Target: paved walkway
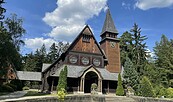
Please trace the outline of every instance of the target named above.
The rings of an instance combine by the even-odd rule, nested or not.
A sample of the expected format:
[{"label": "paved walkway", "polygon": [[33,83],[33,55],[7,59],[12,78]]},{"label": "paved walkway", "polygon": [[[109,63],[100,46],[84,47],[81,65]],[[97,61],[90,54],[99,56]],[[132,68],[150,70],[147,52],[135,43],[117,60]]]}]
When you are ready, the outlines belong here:
[{"label": "paved walkway", "polygon": [[18,91],[5,95],[0,96],[0,102],[5,99],[7,99],[18,98],[23,96],[28,92],[26,91]]}]

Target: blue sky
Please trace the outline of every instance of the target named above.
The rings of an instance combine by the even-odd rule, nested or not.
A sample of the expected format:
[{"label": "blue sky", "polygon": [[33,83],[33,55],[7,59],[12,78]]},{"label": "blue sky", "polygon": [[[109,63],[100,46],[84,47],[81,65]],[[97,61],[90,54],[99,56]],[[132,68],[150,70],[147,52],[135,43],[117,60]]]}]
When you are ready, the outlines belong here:
[{"label": "blue sky", "polygon": [[153,47],[155,46],[155,42],[160,40],[161,35],[164,34],[170,39],[173,39],[173,0],[152,0],[154,1],[148,0],[4,0],[7,2],[2,6],[7,9],[6,16],[8,18],[11,13],[16,13],[20,17],[24,19],[23,25],[27,32],[23,37],[26,45],[21,48],[21,53],[24,54],[31,52],[40,47],[44,43],[48,49],[52,43],[58,41],[70,42],[77,36],[84,26],[85,24],[89,24],[92,29],[95,36],[98,42],[100,41],[100,33],[104,22],[105,16],[105,11],[107,8],[107,4],[109,7],[116,27],[119,32],[119,38],[123,32],[128,31],[131,29],[134,23],[138,24],[142,31],[142,35],[146,35],[148,38],[146,41],[148,48],[152,51]]}]

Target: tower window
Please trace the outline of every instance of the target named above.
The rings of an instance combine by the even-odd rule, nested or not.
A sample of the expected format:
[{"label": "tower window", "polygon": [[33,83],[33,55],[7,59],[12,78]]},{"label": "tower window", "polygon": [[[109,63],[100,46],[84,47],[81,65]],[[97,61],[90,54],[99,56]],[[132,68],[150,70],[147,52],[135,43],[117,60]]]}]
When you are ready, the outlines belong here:
[{"label": "tower window", "polygon": [[82,41],[86,42],[90,42],[90,40],[91,36],[89,35],[83,35],[83,37]]}]

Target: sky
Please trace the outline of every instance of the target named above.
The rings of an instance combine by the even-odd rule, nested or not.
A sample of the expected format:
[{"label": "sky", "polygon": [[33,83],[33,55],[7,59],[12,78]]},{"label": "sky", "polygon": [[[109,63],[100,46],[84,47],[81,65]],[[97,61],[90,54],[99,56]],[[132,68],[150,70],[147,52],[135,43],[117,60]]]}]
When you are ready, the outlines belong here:
[{"label": "sky", "polygon": [[79,33],[84,27],[87,23],[91,27],[92,31],[98,42],[100,41],[100,35],[103,25],[105,19],[106,13],[107,8],[109,8],[116,27],[119,33],[118,38],[126,31],[130,31],[136,22],[141,29],[141,34],[147,36],[148,38],[146,41],[149,50],[152,52],[156,41],[160,41],[161,35],[164,34],[166,35],[168,39],[173,39],[173,0],[5,0],[5,4],[2,6],[7,9],[5,16],[8,17],[13,13],[17,14],[18,17],[23,19],[23,26],[27,33],[23,37],[25,45],[21,47],[21,53],[24,54],[34,51],[39,48],[45,43],[47,49],[55,42],[61,41],[66,42],[72,42]]}]

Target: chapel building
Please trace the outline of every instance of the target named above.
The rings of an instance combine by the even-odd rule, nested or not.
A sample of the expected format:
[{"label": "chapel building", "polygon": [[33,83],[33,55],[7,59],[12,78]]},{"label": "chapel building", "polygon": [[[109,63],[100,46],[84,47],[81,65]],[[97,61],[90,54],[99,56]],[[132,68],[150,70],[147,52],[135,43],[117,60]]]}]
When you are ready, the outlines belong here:
[{"label": "chapel building", "polygon": [[42,83],[42,91],[51,91],[56,90],[56,86],[57,86],[60,72],[66,65],[68,70],[67,81],[67,91],[75,93],[75,92],[82,93],[90,93],[91,91],[91,85],[92,83],[96,83],[98,87],[98,91],[100,94],[109,93],[115,92],[117,85],[118,78],[118,74],[121,73],[120,55],[119,40],[117,37],[118,33],[118,32],[115,26],[109,9],[108,8],[106,15],[106,16],[102,30],[100,35],[101,39],[102,40],[98,43],[95,38],[89,26],[87,24],[84,28],[74,40],[69,47],[54,63],[50,64],[43,64],[42,73],[42,79],[41,77]]}]

